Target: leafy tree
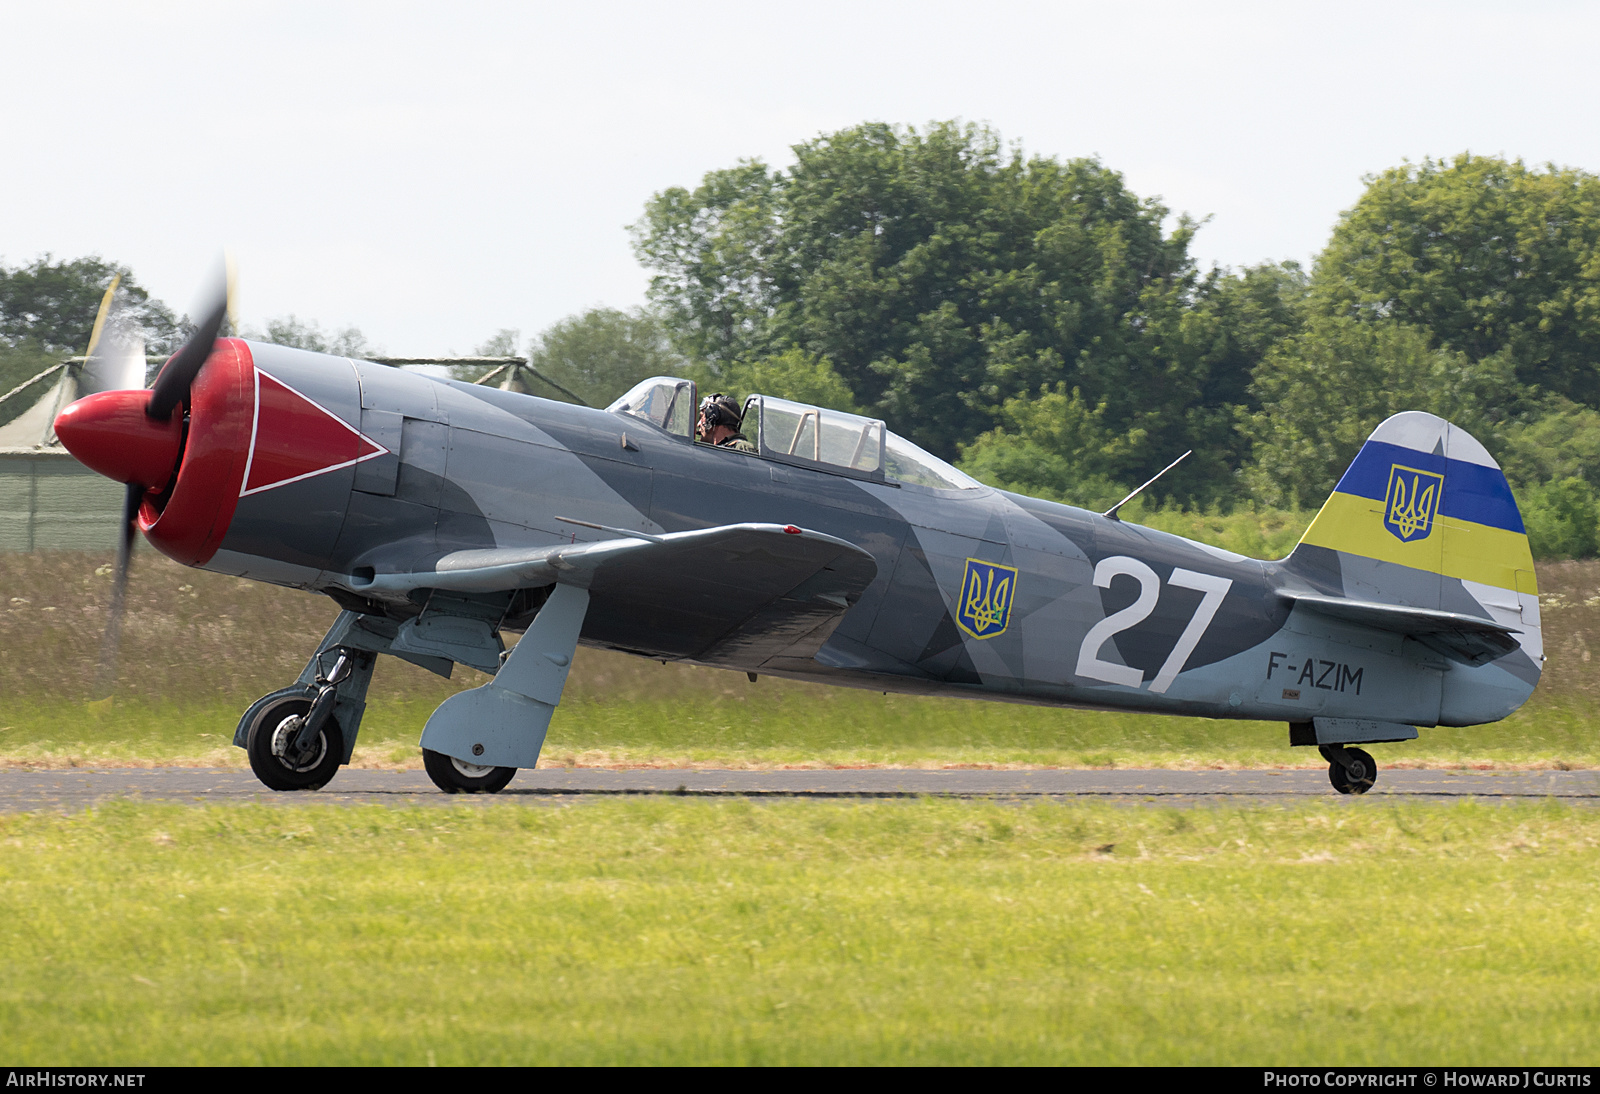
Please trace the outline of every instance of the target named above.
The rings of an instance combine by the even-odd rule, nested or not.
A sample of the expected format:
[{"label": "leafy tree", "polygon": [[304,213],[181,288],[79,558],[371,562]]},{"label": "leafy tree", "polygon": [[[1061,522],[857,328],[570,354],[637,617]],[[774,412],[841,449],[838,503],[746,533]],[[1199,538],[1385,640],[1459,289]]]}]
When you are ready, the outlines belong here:
[{"label": "leafy tree", "polygon": [[[543,331],[530,347],[529,362],[534,369],[581,397],[590,406],[604,407],[636,383],[653,375],[682,375],[687,363],[673,350],[659,319],[644,308],[627,311],[600,307],[561,319]],[[564,400],[561,392],[535,381],[529,385],[534,394]]]},{"label": "leafy tree", "polygon": [[[1174,329],[1169,326],[1163,335],[1174,352],[1175,366],[1167,381],[1170,401],[1120,422],[1108,398],[1089,404],[1081,387],[1070,390],[1062,383],[1006,400],[997,416],[999,425],[963,448],[962,469],[986,482],[1022,492],[1097,508],[1111,504],[1187,449],[1194,454],[1150,488],[1153,496],[1199,505],[1236,502],[1239,494],[1238,471],[1250,458],[1250,439],[1237,425],[1260,407],[1250,386],[1255,367],[1278,342],[1301,329],[1307,278],[1295,263],[1249,267],[1237,274],[1215,269],[1201,281]],[[1159,439],[1166,450],[1155,452],[1151,437]]]},{"label": "leafy tree", "polygon": [[1196,453],[1151,490],[1156,499],[1226,507],[1247,493],[1259,503],[1319,506],[1374,425],[1398,410],[1428,409],[1467,427],[1504,457],[1509,477],[1525,492],[1577,476],[1600,491],[1600,178],[1581,171],[1469,155],[1396,168],[1372,178],[1308,275],[1292,262],[1198,275],[1187,253],[1193,222],[1164,231],[1165,207],[1129,193],[1120,176],[1095,161],[1027,157],[986,128],[948,122],[917,128],[859,125],[794,147],[795,164],[781,171],[751,160],[654,197],[633,232],[637,255],[653,273],[651,294],[677,347],[726,388],[767,388],[811,374],[741,374],[756,362],[825,362],[856,404],[983,479],[1033,493],[1097,504],[1146,478],[1188,447]]},{"label": "leafy tree", "polygon": [[353,326],[326,333],[316,321],[303,321],[292,315],[267,320],[265,331],[249,331],[245,336],[256,340],[311,351],[350,357],[360,357],[377,352],[360,330]]},{"label": "leafy tree", "polygon": [[1295,507],[1320,507],[1373,428],[1390,415],[1407,410],[1427,410],[1458,424],[1488,444],[1495,445],[1505,422],[1504,409],[1518,399],[1514,369],[1506,354],[1476,363],[1459,351],[1434,346],[1427,330],[1397,321],[1369,322],[1341,316],[1314,318],[1303,330],[1275,345],[1257,369],[1252,390],[1262,406],[1247,423],[1256,440],[1255,464],[1248,474],[1254,497],[1268,504]]},{"label": "leafy tree", "polygon": [[731,394],[738,400],[757,393],[853,413],[860,413],[850,389],[825,358],[814,357],[798,349],[792,348],[781,353],[765,357],[740,359],[720,366],[697,365],[688,372],[704,394],[720,390]]},{"label": "leafy tree", "polygon": [[1120,176],[1091,160],[1028,159],[983,127],[942,123],[924,132],[869,124],[797,147],[797,161],[784,186],[781,266],[774,272],[785,339],[827,357],[863,402],[900,423],[914,438],[944,456],[992,422],[992,412],[1010,397],[1061,381],[1079,387],[1120,425],[1149,410],[1174,362],[1160,342],[1163,329],[1174,326],[1194,274],[1186,252],[1192,226],[1184,221],[1170,238],[1161,231],[1166,208],[1127,192]]},{"label": "leafy tree", "polygon": [[502,328],[493,336],[475,348],[474,353],[480,356],[521,356],[519,347],[521,335],[520,329],[510,328]]},{"label": "leafy tree", "polygon": [[768,328],[776,303],[771,282],[773,264],[779,253],[777,200],[782,176],[753,159],[731,169],[709,172],[697,189],[671,188],[650,199],[642,219],[631,228],[636,255],[647,268],[654,270],[649,294],[677,348],[689,357],[713,364],[756,355],[773,348],[773,332]]},{"label": "leafy tree", "polygon": [[1531,490],[1541,484],[1574,477],[1581,478],[1600,491],[1600,412],[1574,403],[1562,396],[1547,396],[1534,412],[1521,420],[1510,423],[1495,454],[1513,485]]},{"label": "leafy tree", "polygon": [[986,128],[949,122],[916,129],[869,123],[797,145],[795,165],[776,173],[755,161],[709,175],[694,192],[678,187],[655,196],[635,230],[636,252],[655,273],[650,291],[684,353],[711,364],[772,357],[791,349],[828,362],[862,406],[947,458],[990,427],[1008,400],[1060,383],[1100,407],[1110,429],[1142,432],[1148,446],[1129,462],[1147,468],[1183,442],[1191,407],[1205,398],[1184,341],[1183,315],[1197,287],[1187,248],[1194,226],[1183,219],[1170,235],[1163,231],[1166,208],[1128,192],[1120,176],[1094,161],[1027,158]]},{"label": "leafy tree", "polygon": [[1060,384],[1034,398],[1021,395],[1007,401],[1002,410],[1003,426],[987,432],[963,450],[961,469],[981,480],[1009,490],[1090,508],[1106,509],[1129,491],[1123,484],[1129,457],[1145,439],[1141,432],[1123,433],[1109,427],[1106,421],[1107,404],[1089,405],[1078,388],[1069,392]]},{"label": "leafy tree", "polygon": [[1582,478],[1570,477],[1542,485],[1525,496],[1522,510],[1532,551],[1536,558],[1593,558],[1600,547],[1599,525],[1600,513],[1593,488]]},{"label": "leafy tree", "polygon": [[1184,338],[1201,375],[1199,399],[1203,406],[1222,408],[1238,406],[1259,409],[1252,386],[1255,369],[1275,346],[1305,326],[1310,280],[1297,262],[1283,262],[1247,267],[1237,273],[1214,268],[1201,282],[1193,304],[1184,317]]},{"label": "leafy tree", "polygon": [[1319,505],[1370,430],[1388,414],[1409,409],[1430,410],[1467,428],[1505,458],[1509,478],[1525,490],[1576,475],[1600,481],[1581,453],[1600,450],[1600,394],[1600,209],[1600,178],[1569,169],[1530,170],[1521,163],[1465,155],[1403,166],[1373,177],[1356,205],[1342,216],[1305,289],[1303,329],[1286,333],[1255,369],[1251,391],[1259,402],[1247,424],[1257,462],[1248,479],[1259,501]]},{"label": "leafy tree", "polygon": [[1476,362],[1508,357],[1521,381],[1600,409],[1600,220],[1600,177],[1569,168],[1530,169],[1521,162],[1463,154],[1450,162],[1429,160],[1395,168],[1373,177],[1356,205],[1343,215],[1316,266],[1311,293],[1318,313],[1367,321],[1398,321],[1426,331],[1435,344]]},{"label": "leafy tree", "polygon": [[55,261],[48,253],[25,266],[10,269],[0,264],[0,345],[14,348],[30,343],[48,354],[60,356],[85,353],[104,294],[114,277],[121,274],[118,296],[122,320],[140,329],[151,352],[169,352],[181,341],[181,328],[170,309],[139,286],[128,267],[93,256],[67,261]]}]

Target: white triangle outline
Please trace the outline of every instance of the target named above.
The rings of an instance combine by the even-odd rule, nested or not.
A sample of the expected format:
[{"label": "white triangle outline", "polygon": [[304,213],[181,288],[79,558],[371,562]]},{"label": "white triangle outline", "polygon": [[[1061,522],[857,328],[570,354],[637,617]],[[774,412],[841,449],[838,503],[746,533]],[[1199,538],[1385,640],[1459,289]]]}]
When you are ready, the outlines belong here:
[{"label": "white triangle outline", "polygon": [[275,382],[317,409],[361,440],[375,447],[377,451],[349,460],[285,479],[247,489],[256,446],[261,402],[260,380],[263,370],[256,366],[253,370],[254,396],[250,445],[240,491],[241,498],[321,475],[389,454],[388,449],[349,424],[316,401],[275,375],[268,374]]}]

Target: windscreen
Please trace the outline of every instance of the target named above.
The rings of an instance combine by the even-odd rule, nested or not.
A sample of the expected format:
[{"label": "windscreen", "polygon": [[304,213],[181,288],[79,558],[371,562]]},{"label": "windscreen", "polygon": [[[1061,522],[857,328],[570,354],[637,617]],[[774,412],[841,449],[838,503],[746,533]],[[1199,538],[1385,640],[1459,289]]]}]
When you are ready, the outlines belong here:
[{"label": "windscreen", "polygon": [[883,466],[887,477],[903,482],[940,489],[981,489],[982,484],[895,434],[889,433],[886,437],[886,454]]},{"label": "windscreen", "polygon": [[653,377],[639,383],[606,408],[609,412],[624,414],[647,420],[673,434],[686,437],[691,436],[694,424],[695,404],[695,385],[690,381],[669,377]]}]

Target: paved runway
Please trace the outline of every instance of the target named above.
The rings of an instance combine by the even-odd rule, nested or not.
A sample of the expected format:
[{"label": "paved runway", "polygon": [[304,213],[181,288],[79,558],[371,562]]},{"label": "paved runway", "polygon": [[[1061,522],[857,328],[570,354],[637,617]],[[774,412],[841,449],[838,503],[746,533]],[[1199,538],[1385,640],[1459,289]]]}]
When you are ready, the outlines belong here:
[{"label": "paved runway", "polygon": [[[572,801],[598,797],[644,794],[812,798],[987,797],[1006,799],[1107,800],[1174,805],[1210,802],[1291,801],[1319,798],[1342,800],[1331,788],[1324,771],[1024,770],[923,770],[889,769],[805,770],[558,769],[521,771],[505,792],[491,796],[446,795],[436,790],[424,773],[345,769],[321,792],[277,793],[264,789],[247,770],[181,768],[0,770],[0,812],[78,810],[116,799],[202,803],[370,803],[395,805]],[[1600,804],[1600,771],[1483,772],[1430,770],[1384,770],[1366,799],[1450,800],[1472,798],[1506,801],[1552,798],[1584,804]]]}]

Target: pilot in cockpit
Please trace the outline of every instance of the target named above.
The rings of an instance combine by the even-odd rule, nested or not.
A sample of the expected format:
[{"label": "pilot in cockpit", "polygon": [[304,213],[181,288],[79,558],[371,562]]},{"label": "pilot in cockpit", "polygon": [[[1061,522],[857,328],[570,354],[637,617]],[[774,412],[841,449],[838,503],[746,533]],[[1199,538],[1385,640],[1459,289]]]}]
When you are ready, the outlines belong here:
[{"label": "pilot in cockpit", "polygon": [[739,430],[742,420],[742,415],[737,403],[729,395],[716,393],[707,396],[700,402],[697,429],[697,440],[706,443],[739,451],[755,453],[758,449]]}]

